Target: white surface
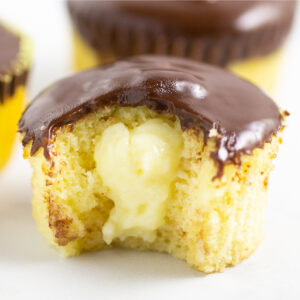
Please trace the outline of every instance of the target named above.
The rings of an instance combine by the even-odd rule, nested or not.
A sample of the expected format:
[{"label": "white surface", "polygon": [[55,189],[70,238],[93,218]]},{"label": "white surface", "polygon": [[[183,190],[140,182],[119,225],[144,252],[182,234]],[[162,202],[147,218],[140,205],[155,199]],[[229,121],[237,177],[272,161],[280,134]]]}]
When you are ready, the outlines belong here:
[{"label": "white surface", "polygon": [[[93,299],[125,299],[246,299],[290,299],[300,299],[299,275],[300,261],[300,244],[299,240],[300,220],[299,171],[300,137],[299,133],[300,103],[299,95],[300,45],[300,20],[298,20],[288,45],[285,67],[282,78],[282,88],[280,96],[285,108],[292,112],[278,159],[276,168],[271,178],[270,193],[270,203],[268,207],[264,241],[254,255],[236,267],[229,268],[223,273],[204,275],[193,270],[184,263],[164,254],[152,253],[141,253],[123,250],[112,250],[88,254],[67,260],[60,258],[56,252],[48,247],[43,238],[37,231],[31,215],[30,198],[30,167],[22,160],[20,146],[9,166],[0,177],[0,299]],[[70,50],[68,19],[65,14],[64,3],[57,1],[11,1],[0,1],[0,17],[17,25],[31,35],[35,43],[35,62],[30,85],[30,97],[34,95],[54,80],[63,76],[69,72]]]}]

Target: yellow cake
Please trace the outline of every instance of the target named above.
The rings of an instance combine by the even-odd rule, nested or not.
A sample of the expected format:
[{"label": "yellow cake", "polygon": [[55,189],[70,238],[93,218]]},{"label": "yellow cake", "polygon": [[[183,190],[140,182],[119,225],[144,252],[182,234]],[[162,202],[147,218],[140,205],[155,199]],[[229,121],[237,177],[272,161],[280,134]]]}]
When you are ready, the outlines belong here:
[{"label": "yellow cake", "polygon": [[279,73],[283,54],[283,44],[292,24],[296,1],[186,1],[158,1],[154,6],[152,1],[74,1],[70,0],[68,4],[73,30],[74,66],[78,71],[102,64],[109,63],[118,59],[137,54],[164,54],[185,57],[226,67],[238,75],[252,81],[271,93],[275,91],[277,74]]},{"label": "yellow cake", "polygon": [[2,169],[9,159],[13,146],[17,130],[17,123],[21,115],[24,103],[27,78],[31,62],[31,45],[29,39],[14,29],[0,23],[0,42],[1,46],[0,51],[0,141],[1,145],[0,150],[0,170]]},{"label": "yellow cake", "polygon": [[83,72],[59,81],[40,94],[25,111],[19,123],[24,149],[24,157],[28,158],[33,169],[32,185],[33,189],[33,214],[39,229],[51,245],[67,256],[77,255],[83,252],[111,247],[120,247],[167,252],[178,258],[183,259],[197,270],[205,272],[223,271],[226,266],[236,264],[250,255],[257,247],[262,239],[262,231],[267,195],[268,177],[281,140],[280,134],[284,117],[271,99],[250,83],[239,78],[224,70],[184,59],[156,56],[138,56],[103,67]]}]

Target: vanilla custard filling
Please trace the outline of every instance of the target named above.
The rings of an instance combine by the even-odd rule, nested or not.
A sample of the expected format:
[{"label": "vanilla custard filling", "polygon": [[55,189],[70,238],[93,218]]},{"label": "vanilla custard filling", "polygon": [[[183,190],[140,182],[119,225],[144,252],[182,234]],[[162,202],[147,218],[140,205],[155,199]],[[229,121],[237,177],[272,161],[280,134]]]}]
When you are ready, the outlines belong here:
[{"label": "vanilla custard filling", "polygon": [[151,119],[133,129],[129,129],[122,123],[118,123],[106,128],[96,144],[94,158],[96,162],[96,168],[107,190],[107,196],[114,202],[114,206],[102,230],[104,241],[109,244],[116,238],[123,240],[129,237],[140,237],[150,242],[156,238],[156,229],[164,223],[165,210],[171,184],[176,175],[176,171],[178,167],[183,143],[182,136],[180,130],[174,128],[162,119]]}]

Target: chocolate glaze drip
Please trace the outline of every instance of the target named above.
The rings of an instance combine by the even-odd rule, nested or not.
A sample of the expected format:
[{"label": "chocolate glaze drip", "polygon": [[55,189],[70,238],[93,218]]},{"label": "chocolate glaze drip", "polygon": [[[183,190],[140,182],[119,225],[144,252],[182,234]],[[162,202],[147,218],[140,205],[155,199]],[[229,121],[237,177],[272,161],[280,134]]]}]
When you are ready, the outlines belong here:
[{"label": "chocolate glaze drip", "polygon": [[218,133],[218,149],[213,155],[214,159],[218,162],[221,170],[226,162],[237,162],[241,153],[250,154],[255,147],[263,147],[265,141],[271,141],[271,135],[277,132],[282,126],[280,112],[275,103],[257,87],[225,70],[181,58],[158,56],[137,56],[109,65],[79,73],[59,81],[38,95],[24,113],[19,123],[19,131],[24,134],[23,141],[24,146],[32,141],[31,155],[34,155],[39,148],[43,147],[46,158],[51,159],[49,148],[55,129],[67,124],[72,124],[82,117],[100,108],[114,105],[131,107],[144,106],[159,113],[166,113],[178,115],[183,130],[191,128],[197,131],[204,130],[207,137],[211,129],[215,129]]},{"label": "chocolate glaze drip", "polygon": [[67,1],[73,24],[82,37],[94,48],[98,50],[102,56],[106,53],[115,55],[117,59],[132,55],[149,53],[168,54],[187,57],[219,65],[225,65],[233,61],[251,57],[269,54],[281,46],[291,27],[295,10],[296,1],[290,0],[260,1],[251,0],[251,1],[106,1]]},{"label": "chocolate glaze drip", "polygon": [[5,101],[4,100],[8,97],[13,95],[17,86],[27,83],[26,82],[28,74],[28,70],[26,70],[21,73],[16,74],[16,64],[18,56],[20,49],[20,38],[16,35],[8,30],[0,24],[0,103]]}]

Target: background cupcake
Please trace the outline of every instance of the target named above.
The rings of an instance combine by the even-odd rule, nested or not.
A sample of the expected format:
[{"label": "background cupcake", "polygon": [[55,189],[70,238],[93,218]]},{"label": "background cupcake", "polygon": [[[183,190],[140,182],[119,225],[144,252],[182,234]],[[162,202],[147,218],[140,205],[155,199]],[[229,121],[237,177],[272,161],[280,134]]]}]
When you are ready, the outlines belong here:
[{"label": "background cupcake", "polygon": [[138,54],[149,53],[167,54],[186,57],[218,65],[227,67],[239,75],[253,81],[269,91],[273,90],[275,80],[282,54],[282,45],[292,25],[296,1],[150,1],[69,1],[68,5],[73,25],[75,65],[76,69],[82,69],[109,62],[124,57]]},{"label": "background cupcake", "polygon": [[13,145],[17,129],[17,122],[21,114],[24,102],[25,94],[25,87],[31,62],[31,44],[28,38],[21,34],[17,31],[0,23],[0,106],[0,141],[1,145],[0,150],[0,169],[3,167],[9,158]]}]

